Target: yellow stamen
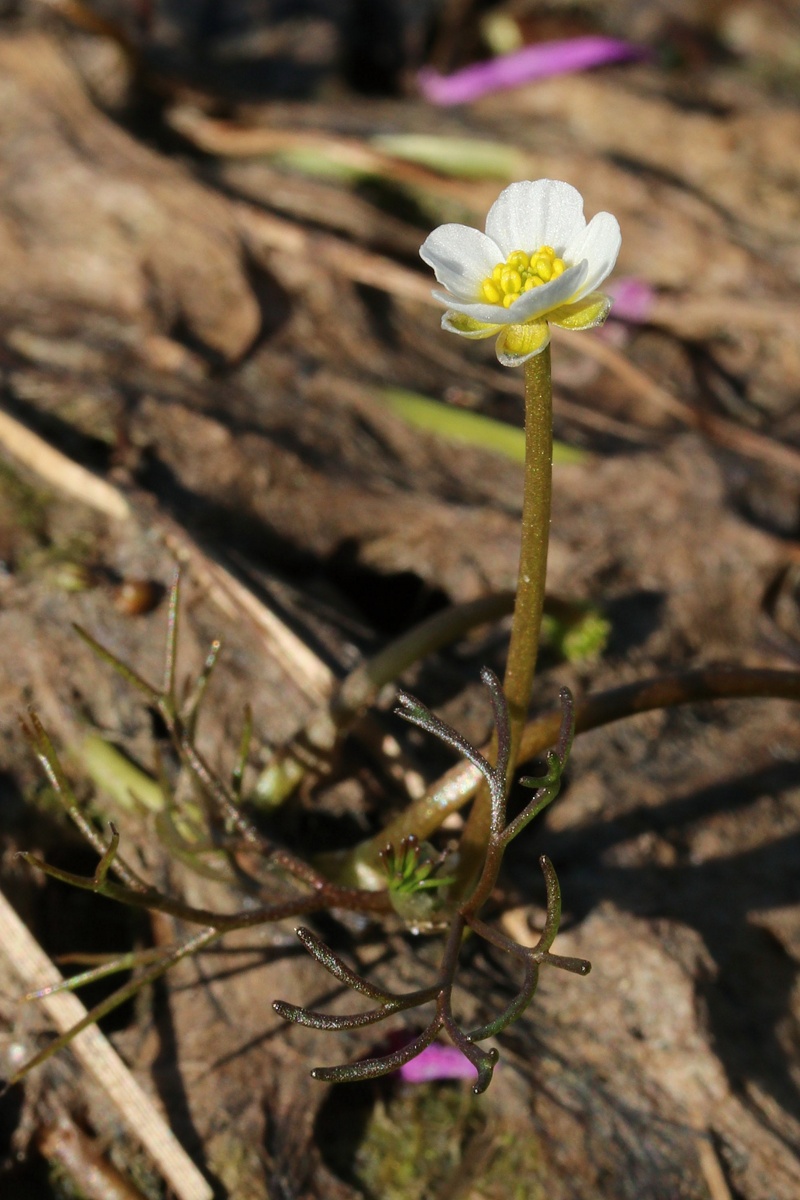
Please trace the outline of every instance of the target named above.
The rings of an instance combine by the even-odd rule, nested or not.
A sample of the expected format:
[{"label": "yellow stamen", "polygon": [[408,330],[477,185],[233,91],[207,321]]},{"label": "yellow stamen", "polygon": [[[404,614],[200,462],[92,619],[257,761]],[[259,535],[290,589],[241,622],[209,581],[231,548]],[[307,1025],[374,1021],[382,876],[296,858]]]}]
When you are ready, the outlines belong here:
[{"label": "yellow stamen", "polygon": [[512,294],[517,295],[521,290],[523,281],[520,273],[511,267],[508,267],[502,271],[500,283],[503,291],[506,295]]},{"label": "yellow stamen", "polygon": [[530,254],[518,249],[509,254],[505,263],[498,263],[493,269],[492,274],[483,281],[480,287],[480,297],[492,304],[501,304],[508,309],[519,296],[559,277],[566,269],[567,265],[564,260],[556,256],[554,248],[550,246],[543,246]]}]

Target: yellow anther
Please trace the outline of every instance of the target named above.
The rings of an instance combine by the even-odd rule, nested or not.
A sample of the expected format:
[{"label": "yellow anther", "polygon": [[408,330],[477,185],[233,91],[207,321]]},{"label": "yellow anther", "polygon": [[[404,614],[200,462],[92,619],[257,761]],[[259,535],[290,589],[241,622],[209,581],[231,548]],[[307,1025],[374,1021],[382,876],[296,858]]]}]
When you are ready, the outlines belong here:
[{"label": "yellow anther", "polygon": [[519,296],[545,284],[558,277],[567,269],[567,264],[557,256],[552,246],[543,246],[529,254],[521,249],[511,252],[504,263],[497,263],[490,275],[482,281],[479,291],[480,298],[491,304],[501,304],[508,309]]},{"label": "yellow anther", "polygon": [[520,292],[522,285],[522,278],[519,272],[512,267],[506,267],[502,273],[500,282],[503,292],[507,294],[516,293]]}]

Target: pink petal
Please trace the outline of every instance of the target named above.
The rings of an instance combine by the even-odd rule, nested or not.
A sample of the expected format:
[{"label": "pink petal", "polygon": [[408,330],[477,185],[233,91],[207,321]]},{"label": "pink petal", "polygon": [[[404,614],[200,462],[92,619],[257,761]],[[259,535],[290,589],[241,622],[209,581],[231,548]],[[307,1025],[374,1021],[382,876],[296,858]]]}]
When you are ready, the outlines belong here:
[{"label": "pink petal", "polygon": [[418,85],[423,96],[432,103],[445,106],[467,103],[485,94],[518,86],[531,81],[555,75],[574,72],[605,63],[646,58],[650,55],[647,48],[621,40],[599,36],[587,36],[536,44],[485,62],[474,64],[447,77],[427,67],[418,73]]},{"label": "pink petal", "polygon": [[614,300],[612,315],[616,320],[620,320],[633,324],[641,324],[649,319],[655,299],[655,291],[647,282],[635,277],[623,277],[616,280],[604,289]]},{"label": "pink petal", "polygon": [[405,1082],[420,1083],[443,1079],[475,1078],[476,1070],[460,1051],[453,1046],[434,1042],[413,1059],[401,1067],[399,1071],[401,1077]]}]

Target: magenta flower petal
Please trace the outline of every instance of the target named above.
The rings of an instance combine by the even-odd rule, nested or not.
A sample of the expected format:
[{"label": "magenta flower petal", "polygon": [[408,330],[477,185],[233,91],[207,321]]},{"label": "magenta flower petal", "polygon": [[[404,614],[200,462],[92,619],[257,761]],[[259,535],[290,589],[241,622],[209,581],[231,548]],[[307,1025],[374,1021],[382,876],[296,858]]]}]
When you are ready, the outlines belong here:
[{"label": "magenta flower petal", "polygon": [[650,317],[656,297],[654,289],[644,280],[634,277],[623,277],[608,286],[606,290],[614,301],[612,313],[614,318],[633,324],[645,323]]},{"label": "magenta flower petal", "polygon": [[444,106],[467,103],[489,93],[515,87],[534,80],[582,70],[606,63],[641,59],[650,56],[647,48],[621,40],[599,36],[587,36],[578,38],[539,43],[485,62],[474,64],[448,76],[443,76],[428,67],[418,72],[418,85],[423,96],[432,103]]},{"label": "magenta flower petal", "polygon": [[405,1082],[420,1083],[443,1079],[452,1079],[475,1078],[476,1070],[460,1051],[453,1046],[434,1042],[414,1058],[399,1069],[400,1076]]}]

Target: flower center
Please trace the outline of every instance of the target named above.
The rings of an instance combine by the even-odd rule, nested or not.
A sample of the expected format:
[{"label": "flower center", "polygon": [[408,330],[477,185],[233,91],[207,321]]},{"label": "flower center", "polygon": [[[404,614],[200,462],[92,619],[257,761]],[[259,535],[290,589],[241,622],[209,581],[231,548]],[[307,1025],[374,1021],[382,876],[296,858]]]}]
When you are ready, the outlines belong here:
[{"label": "flower center", "polygon": [[552,246],[543,246],[530,254],[520,250],[510,253],[506,261],[497,264],[490,275],[480,285],[481,298],[493,304],[501,304],[508,308],[523,294],[560,276],[566,268],[564,260],[557,256]]}]

